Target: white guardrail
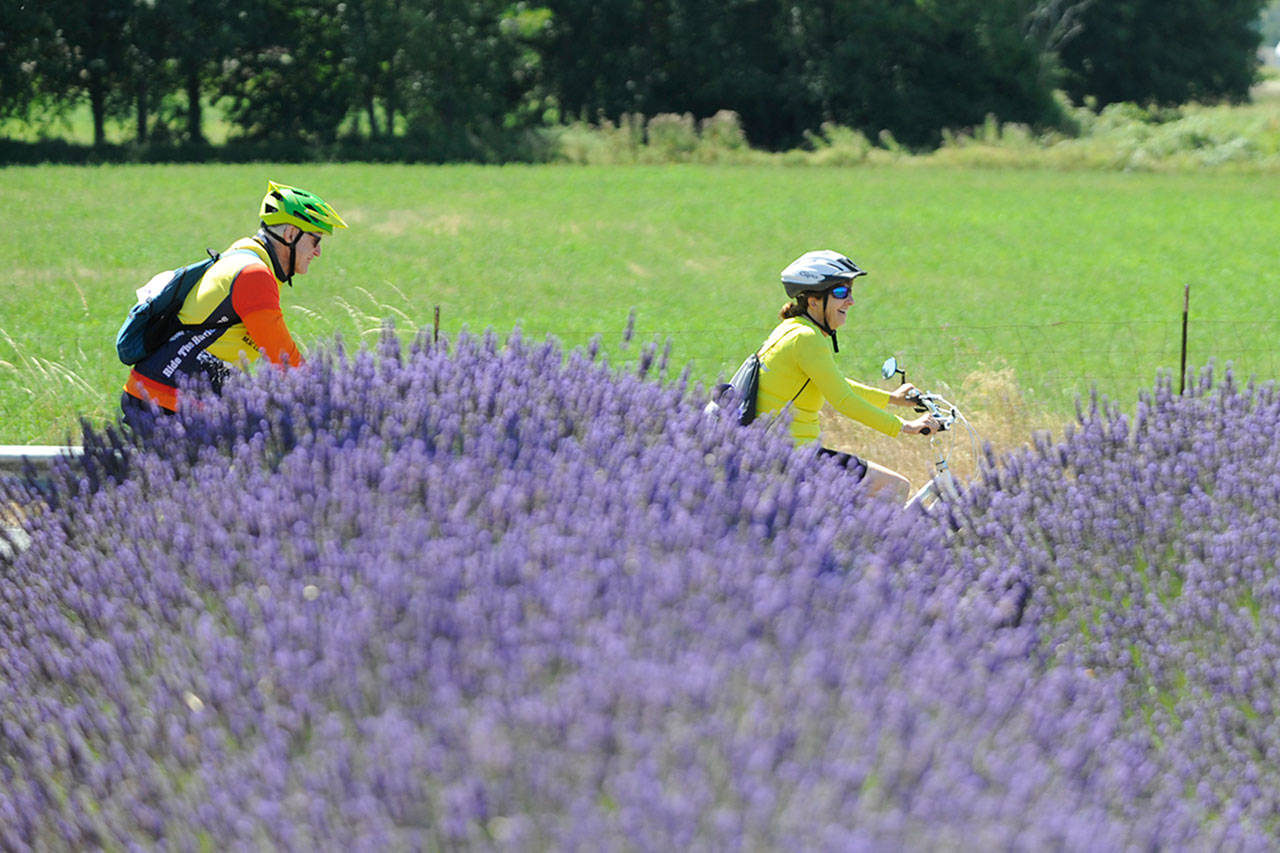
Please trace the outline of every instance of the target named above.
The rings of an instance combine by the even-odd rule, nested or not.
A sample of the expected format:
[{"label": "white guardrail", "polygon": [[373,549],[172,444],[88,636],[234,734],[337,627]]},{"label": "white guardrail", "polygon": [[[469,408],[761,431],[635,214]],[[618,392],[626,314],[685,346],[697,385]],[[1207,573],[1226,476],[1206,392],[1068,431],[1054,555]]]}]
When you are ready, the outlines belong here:
[{"label": "white guardrail", "polygon": [[64,456],[76,457],[81,454],[82,448],[78,446],[40,445],[0,445],[0,473],[19,474],[23,471],[27,460],[38,470],[48,468],[55,459]]},{"label": "white guardrail", "polygon": [[[28,462],[38,471],[48,469],[55,460],[61,457],[75,457],[80,455],[82,448],[78,446],[36,445],[0,445],[0,475],[19,475],[23,473]],[[6,523],[3,529],[16,544],[19,551],[23,550],[30,540],[22,529]],[[11,547],[6,537],[0,537],[0,559],[11,556]]]}]

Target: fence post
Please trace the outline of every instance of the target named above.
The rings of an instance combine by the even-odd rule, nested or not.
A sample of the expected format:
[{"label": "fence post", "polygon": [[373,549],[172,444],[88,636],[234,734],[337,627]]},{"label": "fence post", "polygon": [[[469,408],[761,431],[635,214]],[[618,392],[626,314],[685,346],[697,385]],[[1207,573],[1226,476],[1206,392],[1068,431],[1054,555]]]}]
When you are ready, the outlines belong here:
[{"label": "fence post", "polygon": [[1184,306],[1182,316],[1181,354],[1180,383],[1179,396],[1183,395],[1185,391],[1187,363],[1187,345],[1188,331],[1189,297],[1190,284],[1188,282],[1184,288]]},{"label": "fence post", "polygon": [[434,305],[433,345],[434,344],[438,343],[440,324],[440,304]]}]

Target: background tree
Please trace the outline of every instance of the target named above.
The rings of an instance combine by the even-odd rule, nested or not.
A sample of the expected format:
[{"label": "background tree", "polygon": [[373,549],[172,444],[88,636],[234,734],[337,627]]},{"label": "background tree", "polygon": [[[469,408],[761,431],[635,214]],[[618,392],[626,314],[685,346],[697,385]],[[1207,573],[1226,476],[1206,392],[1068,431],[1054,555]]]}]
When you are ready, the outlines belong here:
[{"label": "background tree", "polygon": [[1027,8],[1018,2],[992,3],[982,0],[912,0],[883,3],[878,0],[811,0],[791,28],[790,39],[810,57],[803,75],[822,119],[857,128],[873,138],[884,129],[901,142],[916,147],[936,144],[943,129],[973,127],[992,114],[1005,121],[1042,125],[1057,121],[1046,65],[1051,61],[1027,35]]},{"label": "background tree", "polygon": [[630,112],[687,111],[704,116],[725,108],[738,112],[754,145],[790,147],[823,122],[837,122],[875,135],[886,129],[905,142],[919,146],[938,140],[943,127],[973,126],[993,112],[1008,121],[1041,122],[1054,118],[1044,54],[1028,37],[1025,3],[982,0],[797,0],[785,4],[771,0],[730,0],[720,8],[689,0],[647,0],[641,3],[552,0],[555,37],[546,62],[568,113],[591,118]]},{"label": "background tree", "polygon": [[167,66],[169,51],[165,41],[156,37],[160,31],[163,9],[162,4],[136,3],[123,23],[126,29],[118,34],[125,44],[123,73],[120,87],[108,97],[108,112],[115,117],[133,114],[135,123],[135,138],[141,144],[148,140],[152,114],[172,86],[172,79]]},{"label": "background tree", "polygon": [[169,76],[164,92],[181,91],[185,108],[179,116],[183,126],[182,136],[191,143],[205,143],[204,122],[204,98],[216,91],[224,73],[232,73],[237,66],[236,59],[251,39],[255,27],[266,24],[267,16],[258,13],[262,5],[252,0],[222,0],[215,4],[205,0],[154,0],[151,13],[152,29],[148,36],[164,48]]},{"label": "background tree", "polygon": [[86,96],[92,113],[94,146],[102,146],[106,140],[105,126],[108,112],[108,101],[112,94],[128,87],[131,76],[128,38],[123,36],[131,30],[131,19],[135,9],[134,0],[100,0],[87,4],[71,0],[47,0],[39,5],[54,27],[54,32],[47,45],[41,45],[33,70],[36,83],[43,93],[55,98],[72,98],[79,94]]},{"label": "background tree", "polygon": [[[540,73],[520,83],[518,71],[531,72],[528,41],[541,31],[545,17],[534,7],[514,6],[504,0],[418,0],[406,33],[408,45],[402,91],[408,124],[407,135],[432,159],[453,160],[476,159],[490,161],[510,157],[520,148],[522,124],[532,116],[523,109],[540,84]],[[521,24],[524,14],[533,16]]]},{"label": "background tree", "polygon": [[27,116],[38,95],[36,72],[41,50],[47,47],[55,31],[46,10],[27,9],[24,0],[0,0],[0,91],[0,117]]},{"label": "background tree", "polygon": [[724,108],[738,113],[756,145],[779,147],[798,143],[814,115],[805,96],[802,76],[805,55],[788,51],[784,37],[789,13],[798,7],[773,0],[726,0],[721,4],[708,4],[692,0],[672,0],[667,10],[663,43],[658,49],[663,60],[649,80],[648,93],[651,101],[666,105],[662,110],[707,117]]},{"label": "background tree", "polygon": [[355,102],[356,87],[352,60],[346,49],[340,24],[342,0],[261,0],[242,11],[239,22],[245,38],[235,56],[226,62],[218,94],[226,99],[226,114],[248,139],[320,145],[335,140],[340,124]]},{"label": "background tree", "polygon": [[407,68],[407,55],[411,47],[406,36],[414,16],[407,3],[402,0],[349,0],[339,7],[337,23],[341,31],[343,45],[350,58],[358,109],[363,111],[372,137],[394,135],[398,117],[403,115],[404,95],[401,89],[402,78]]},{"label": "background tree", "polygon": [[659,74],[663,61],[653,48],[661,44],[666,28],[666,0],[549,0],[547,7],[552,11],[551,30],[544,48],[543,59],[550,85],[558,95],[566,115],[592,120],[600,116],[618,116],[623,113],[656,111],[651,95],[655,75]]},{"label": "background tree", "polygon": [[1061,60],[1066,72],[1066,90],[1077,103],[1093,97],[1099,106],[1122,101],[1175,105],[1191,101],[1245,100],[1258,75],[1255,52],[1259,42],[1257,25],[1265,0],[1111,0],[1092,4],[1081,14],[1081,32],[1062,47]]},{"label": "background tree", "polygon": [[169,138],[176,122],[185,121],[185,139],[203,142],[203,103],[212,96],[243,138],[324,145],[346,133],[411,138],[404,150],[428,159],[500,159],[521,155],[525,129],[548,120],[618,118],[623,114],[738,112],[751,143],[775,149],[795,146],[826,121],[853,127],[874,138],[883,130],[913,148],[935,144],[945,128],[971,128],[989,116],[1045,126],[1059,120],[1052,92],[1063,85],[1075,100],[1181,103],[1188,100],[1243,99],[1254,80],[1259,28],[1280,20],[1280,0],[992,0],[608,0],[123,0],[0,0],[0,115],[27,115],[41,103],[65,109],[87,99],[93,116],[95,144],[104,143],[107,118],[133,117],[138,140]]}]

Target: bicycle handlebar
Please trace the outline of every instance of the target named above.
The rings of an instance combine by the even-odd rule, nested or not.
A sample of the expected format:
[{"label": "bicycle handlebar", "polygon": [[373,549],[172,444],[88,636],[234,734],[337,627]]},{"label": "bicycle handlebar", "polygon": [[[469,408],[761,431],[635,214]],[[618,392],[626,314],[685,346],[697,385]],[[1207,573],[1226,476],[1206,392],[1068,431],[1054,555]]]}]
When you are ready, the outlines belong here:
[{"label": "bicycle handlebar", "polygon": [[[927,412],[939,423],[939,431],[945,431],[955,424],[960,417],[957,408],[939,395],[917,389],[908,398],[916,403],[916,412]],[[921,430],[921,435],[928,435],[933,431],[926,427]]]}]

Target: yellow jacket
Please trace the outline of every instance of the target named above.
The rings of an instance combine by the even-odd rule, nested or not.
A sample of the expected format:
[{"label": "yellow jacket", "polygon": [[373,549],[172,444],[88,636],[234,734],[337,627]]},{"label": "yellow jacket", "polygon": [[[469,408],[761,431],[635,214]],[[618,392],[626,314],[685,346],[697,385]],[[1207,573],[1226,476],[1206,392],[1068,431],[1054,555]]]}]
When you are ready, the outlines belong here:
[{"label": "yellow jacket", "polygon": [[807,316],[786,319],[774,329],[760,349],[761,368],[757,409],[760,414],[779,411],[794,399],[790,432],[796,443],[810,443],[819,439],[819,412],[824,402],[829,402],[840,413],[890,436],[899,435],[903,421],[886,410],[890,396],[889,392],[856,382],[843,376],[836,365],[830,339]]}]

